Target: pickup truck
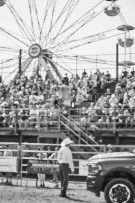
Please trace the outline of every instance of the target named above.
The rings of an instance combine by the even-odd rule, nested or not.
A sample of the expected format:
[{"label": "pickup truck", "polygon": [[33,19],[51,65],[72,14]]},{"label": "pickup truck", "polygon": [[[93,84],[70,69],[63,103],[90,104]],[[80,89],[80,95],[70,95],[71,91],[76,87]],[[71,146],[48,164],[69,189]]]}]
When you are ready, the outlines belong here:
[{"label": "pickup truck", "polygon": [[108,203],[133,203],[135,198],[135,155],[134,153],[126,152],[115,152],[111,153],[108,153],[95,155],[88,160],[88,174],[86,182],[87,184],[87,190],[94,192],[96,196],[100,197],[100,192],[104,192],[105,201]]}]

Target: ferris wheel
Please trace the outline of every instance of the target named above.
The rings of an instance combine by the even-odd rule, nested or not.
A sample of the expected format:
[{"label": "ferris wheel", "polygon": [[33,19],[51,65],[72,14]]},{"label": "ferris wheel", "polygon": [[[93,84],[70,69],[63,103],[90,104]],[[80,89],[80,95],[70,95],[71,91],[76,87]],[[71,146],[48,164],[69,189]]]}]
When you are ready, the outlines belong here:
[{"label": "ferris wheel", "polygon": [[[113,39],[117,37],[119,45],[124,48],[123,61],[119,64],[125,67],[130,66],[135,64],[131,60],[131,54],[129,58],[131,52],[131,47],[134,43],[134,39],[130,37],[130,31],[134,30],[133,25],[127,25],[116,0],[96,0],[92,1],[86,0],[27,0],[20,1],[16,0],[0,0],[0,58],[1,74],[5,82],[16,78],[20,75],[34,76],[39,72],[44,78],[47,74],[52,79],[62,81],[63,73],[67,72],[75,75],[82,69],[88,67],[89,73],[93,66],[98,67],[110,68],[114,69],[116,62],[114,59],[110,59],[110,56],[106,56],[102,57],[94,52],[91,54],[95,47],[98,47],[99,42],[104,43],[104,41]],[[111,18],[111,17],[119,19],[115,26]],[[104,26],[98,23],[101,18],[104,22]],[[128,53],[126,49],[130,49]],[[111,23],[106,24],[106,21]]]}]

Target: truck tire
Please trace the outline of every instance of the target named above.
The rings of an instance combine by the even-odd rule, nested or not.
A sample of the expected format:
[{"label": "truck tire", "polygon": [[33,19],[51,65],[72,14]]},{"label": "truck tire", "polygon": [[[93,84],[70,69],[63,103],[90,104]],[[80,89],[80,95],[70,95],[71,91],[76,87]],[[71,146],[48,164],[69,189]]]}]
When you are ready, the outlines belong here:
[{"label": "truck tire", "polygon": [[133,185],[129,180],[122,178],[118,178],[113,180],[112,180],[106,185],[104,193],[104,196],[107,203],[129,203],[134,202],[135,193],[135,189]]}]

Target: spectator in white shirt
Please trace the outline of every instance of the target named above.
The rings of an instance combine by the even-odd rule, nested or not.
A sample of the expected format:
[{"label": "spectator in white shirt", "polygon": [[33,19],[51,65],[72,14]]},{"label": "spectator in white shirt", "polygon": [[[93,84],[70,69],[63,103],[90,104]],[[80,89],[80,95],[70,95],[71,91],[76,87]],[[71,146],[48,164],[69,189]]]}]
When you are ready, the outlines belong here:
[{"label": "spectator in white shirt", "polygon": [[[40,187],[45,188],[45,181],[46,175],[43,173],[38,173],[37,176],[38,176],[38,180],[40,183]],[[39,149],[38,147],[39,153],[38,152],[37,156],[39,160],[43,160],[47,159],[47,153],[43,152],[40,152],[44,150],[43,149],[39,147]],[[38,182],[36,184],[38,187]]]},{"label": "spectator in white shirt", "polygon": [[[9,149],[9,145],[5,145],[4,148],[5,148],[3,156],[6,157],[10,156],[11,158],[13,156],[13,152]],[[7,179],[5,183],[7,185],[12,185],[12,173],[10,172],[6,172],[6,177]],[[8,161],[8,160],[7,159],[7,161]]]},{"label": "spectator in white shirt", "polygon": [[73,143],[73,141],[68,138],[67,138],[63,140],[61,144],[61,147],[58,152],[57,160],[59,164],[60,168],[61,185],[61,191],[60,196],[62,197],[66,197],[66,193],[68,184],[69,168],[71,168],[71,172],[74,173],[74,166],[72,156],[71,150],[69,148],[71,143]]},{"label": "spectator in white shirt", "polygon": [[112,94],[111,99],[110,97],[109,102],[111,106],[112,107],[116,106],[118,104],[118,100],[114,94]]},{"label": "spectator in white shirt", "polygon": [[38,94],[36,98],[37,100],[37,102],[42,101],[43,102],[44,101],[44,97],[41,91],[38,91]]}]

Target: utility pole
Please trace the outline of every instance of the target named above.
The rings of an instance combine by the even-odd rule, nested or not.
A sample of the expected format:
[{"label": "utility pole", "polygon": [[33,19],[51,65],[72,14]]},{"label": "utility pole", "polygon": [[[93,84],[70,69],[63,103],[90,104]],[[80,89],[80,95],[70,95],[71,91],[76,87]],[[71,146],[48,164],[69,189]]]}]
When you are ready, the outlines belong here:
[{"label": "utility pole", "polygon": [[118,76],[119,72],[118,74],[119,61],[119,44],[116,44],[116,81],[118,81]]},{"label": "utility pole", "polygon": [[0,82],[1,83],[2,82],[2,78],[3,66],[3,59],[2,61],[1,65],[2,63],[1,69]]},{"label": "utility pole", "polygon": [[21,69],[21,64],[22,54],[22,50],[20,48],[19,53],[19,75],[20,77],[22,72]]},{"label": "utility pole", "polygon": [[76,57],[76,79],[77,77],[77,55]]},{"label": "utility pole", "polygon": [[[22,133],[20,129],[18,129],[17,124],[18,117],[18,113],[16,110],[16,132],[19,136],[19,145],[21,145],[22,141]],[[22,51],[23,50],[19,49],[19,76],[21,76],[22,72],[21,66],[22,64],[21,65],[22,57]]]}]

